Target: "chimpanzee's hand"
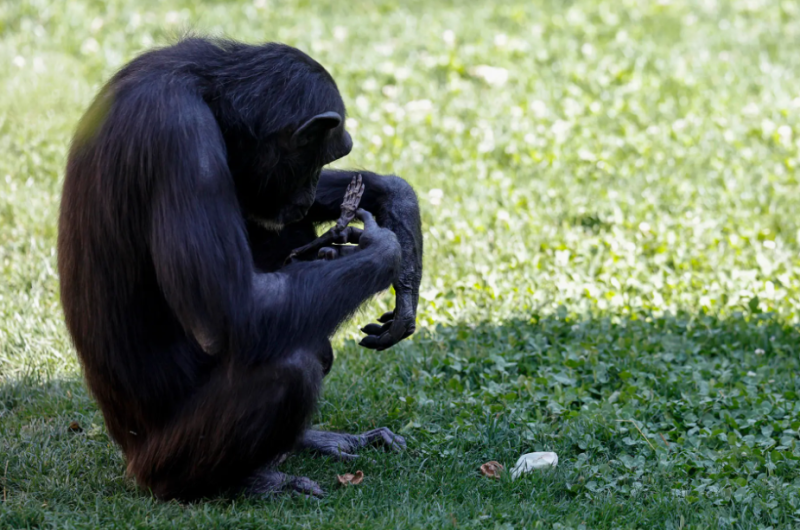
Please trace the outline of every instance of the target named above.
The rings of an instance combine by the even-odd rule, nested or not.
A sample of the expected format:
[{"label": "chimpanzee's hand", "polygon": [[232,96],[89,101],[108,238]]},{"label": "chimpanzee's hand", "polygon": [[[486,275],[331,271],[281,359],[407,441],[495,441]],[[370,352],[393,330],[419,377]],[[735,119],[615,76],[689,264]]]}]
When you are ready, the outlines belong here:
[{"label": "chimpanzee's hand", "polygon": [[[382,324],[369,324],[361,330],[368,335],[360,342],[362,346],[380,351],[388,348],[415,332],[415,305],[412,297],[398,294],[396,309],[381,316],[379,320]],[[396,236],[391,230],[378,226],[372,215],[364,209],[358,209],[357,216],[364,222],[364,231],[360,234],[359,247],[363,249],[375,244],[390,244],[389,254],[391,259],[395,259],[398,266],[401,252]]]},{"label": "chimpanzee's hand", "polygon": [[[414,299],[412,293],[402,293],[398,290],[397,305],[394,310],[384,314],[378,320],[382,324],[368,324],[361,330],[368,335],[361,340],[361,346],[380,351],[393,346],[413,333],[416,328],[416,315]],[[364,210],[358,210],[358,216],[364,223],[364,230],[359,241],[359,247],[364,248],[379,238],[383,240],[390,238],[397,246],[397,239],[392,231],[385,228],[380,228],[370,213]]]},{"label": "chimpanzee's hand", "polygon": [[374,245],[386,245],[388,253],[399,260],[401,254],[399,244],[394,233],[390,230],[379,226],[371,213],[363,209],[358,209],[356,215],[363,223],[364,227],[359,236],[358,241],[359,248],[365,249]]},{"label": "chimpanzee's hand", "polygon": [[355,227],[348,226],[341,230],[338,234],[334,236],[330,245],[320,248],[317,254],[317,259],[332,260],[342,257],[352,255],[360,250],[359,246],[360,238],[364,231]]},{"label": "chimpanzee's hand", "polygon": [[388,348],[414,333],[416,323],[415,312],[410,308],[410,304],[404,303],[405,297],[398,296],[395,310],[384,313],[378,320],[383,324],[369,324],[361,330],[368,335],[359,342],[362,346],[380,351]]}]

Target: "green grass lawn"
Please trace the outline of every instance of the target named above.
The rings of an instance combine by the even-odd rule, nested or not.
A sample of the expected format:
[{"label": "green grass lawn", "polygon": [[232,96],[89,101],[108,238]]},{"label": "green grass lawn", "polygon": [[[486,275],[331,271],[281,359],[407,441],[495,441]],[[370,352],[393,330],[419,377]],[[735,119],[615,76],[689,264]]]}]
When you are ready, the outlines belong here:
[{"label": "green grass lawn", "polygon": [[[0,528],[791,528],[800,525],[800,396],[798,311],[800,301],[800,4],[790,0],[448,1],[444,0],[192,2],[187,0],[0,0],[0,521]],[[124,476],[124,463],[85,387],[62,320],[55,267],[56,216],[68,142],[79,117],[98,88],[120,65],[152,45],[166,44],[187,29],[249,41],[280,40],[304,49],[330,69],[344,94],[356,147],[340,165],[401,174],[419,190],[427,250],[417,335],[382,354],[357,347],[358,328],[391,306],[392,296],[382,295],[335,337],[337,356],[316,421],[322,428],[358,431],[385,424],[408,437],[409,451],[399,455],[370,450],[357,465],[295,455],[283,467],[319,481],[330,493],[325,499],[217,500],[189,505],[158,502]],[[510,481],[483,478],[477,468],[489,459],[512,465],[523,452],[557,451],[559,468]],[[361,469],[367,477],[359,487],[337,488],[335,475]]]}]

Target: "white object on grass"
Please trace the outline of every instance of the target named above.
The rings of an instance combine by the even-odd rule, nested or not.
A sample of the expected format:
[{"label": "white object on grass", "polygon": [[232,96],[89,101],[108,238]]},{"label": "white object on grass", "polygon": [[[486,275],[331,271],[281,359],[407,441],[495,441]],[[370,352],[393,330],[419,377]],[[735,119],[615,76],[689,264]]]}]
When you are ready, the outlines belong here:
[{"label": "white object on grass", "polygon": [[558,463],[558,457],[556,453],[552,452],[533,452],[521,456],[516,463],[512,471],[512,479],[516,479],[520,475],[536,469],[542,469],[556,467]]}]

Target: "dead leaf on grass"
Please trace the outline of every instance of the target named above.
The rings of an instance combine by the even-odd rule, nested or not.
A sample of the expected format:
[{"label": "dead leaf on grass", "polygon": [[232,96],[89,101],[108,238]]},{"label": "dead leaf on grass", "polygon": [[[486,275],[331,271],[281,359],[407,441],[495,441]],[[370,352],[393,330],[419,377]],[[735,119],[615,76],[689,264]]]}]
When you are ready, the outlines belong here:
[{"label": "dead leaf on grass", "polygon": [[480,470],[483,475],[488,477],[495,478],[500,478],[501,473],[505,469],[503,465],[496,461],[490,461],[480,466]]},{"label": "dead leaf on grass", "polygon": [[354,485],[358,485],[363,481],[364,475],[361,470],[358,470],[353,474],[348,473],[343,475],[337,475],[338,482],[343,486]]}]

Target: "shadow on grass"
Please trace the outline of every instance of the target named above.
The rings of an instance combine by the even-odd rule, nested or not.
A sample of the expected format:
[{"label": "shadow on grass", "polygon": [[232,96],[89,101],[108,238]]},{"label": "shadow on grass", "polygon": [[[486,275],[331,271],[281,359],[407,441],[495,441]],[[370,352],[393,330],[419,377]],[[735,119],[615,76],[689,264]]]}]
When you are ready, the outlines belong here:
[{"label": "shadow on grass", "polygon": [[[508,519],[516,525],[544,521],[586,521],[596,527],[612,521],[634,524],[685,520],[718,524],[720,516],[733,517],[742,509],[751,510],[753,524],[789,524],[799,499],[798,399],[798,329],[774,316],[736,314],[723,319],[707,315],[574,316],[557,314],[507,320],[501,324],[479,323],[425,329],[393,350],[377,353],[346,341],[326,382],[326,391],[315,421],[322,428],[355,432],[386,425],[409,438],[409,453],[390,456],[372,452],[358,463],[368,477],[362,508],[379,518],[401,516],[412,522],[418,511],[433,511],[436,524],[449,522],[450,513],[460,521],[476,520],[497,509],[519,514]],[[135,520],[157,506],[161,513],[183,513],[176,503],[162,506],[124,477],[124,460],[108,438],[100,415],[78,377],[44,379],[34,374],[0,384],[0,465],[4,466],[4,522],[14,527],[34,527],[51,518],[50,508],[65,513],[90,512],[103,519],[113,520],[113,509],[93,506],[98,497],[128,506]],[[521,453],[551,449],[560,455],[559,469],[513,482],[482,480],[476,469],[489,459],[512,465]],[[335,474],[354,470],[353,465],[293,456],[284,470],[317,479],[333,494],[324,502],[345,520],[349,493],[335,489]],[[267,509],[287,517],[296,511],[307,511],[305,505],[244,502],[248,509]],[[212,506],[227,518],[236,504],[219,501]]]},{"label": "shadow on grass", "polygon": [[[441,484],[455,484],[476,471],[479,464],[494,459],[511,466],[526,451],[556,450],[561,462],[555,474],[526,479],[547,493],[537,493],[538,501],[552,503],[553,511],[564,517],[574,515],[574,502],[587,502],[585,509],[599,517],[609,509],[632,524],[685,520],[703,521],[720,526],[719,513],[735,518],[738,508],[755,510],[752,525],[787,523],[799,506],[800,466],[797,346],[800,342],[798,329],[775,315],[737,313],[724,318],[706,314],[573,316],[565,313],[506,320],[500,324],[487,323],[441,326],[423,331],[393,353],[374,354],[347,343],[332,377],[344,379],[327,390],[324,410],[331,425],[346,425],[349,417],[367,417],[375,409],[409,438],[419,460],[448,462]],[[625,502],[634,500],[641,512],[633,514]]]}]

